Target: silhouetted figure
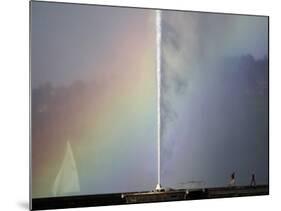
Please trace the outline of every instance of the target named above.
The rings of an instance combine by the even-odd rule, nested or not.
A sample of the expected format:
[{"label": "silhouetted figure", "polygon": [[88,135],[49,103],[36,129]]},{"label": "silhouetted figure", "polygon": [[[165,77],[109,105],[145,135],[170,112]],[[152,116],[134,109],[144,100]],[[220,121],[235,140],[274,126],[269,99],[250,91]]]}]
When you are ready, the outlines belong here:
[{"label": "silhouetted figure", "polygon": [[253,172],[251,179],[251,181],[250,186],[255,187],[256,185],[255,175]]},{"label": "silhouetted figure", "polygon": [[230,181],[229,185],[231,186],[235,186],[235,172],[233,172],[230,177]]}]

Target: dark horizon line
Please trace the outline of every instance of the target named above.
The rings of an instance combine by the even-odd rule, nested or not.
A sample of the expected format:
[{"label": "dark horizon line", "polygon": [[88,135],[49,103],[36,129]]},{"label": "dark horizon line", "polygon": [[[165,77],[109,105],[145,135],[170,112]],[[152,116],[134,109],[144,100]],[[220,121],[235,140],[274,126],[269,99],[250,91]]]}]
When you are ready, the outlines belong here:
[{"label": "dark horizon line", "polygon": [[[121,205],[141,203],[154,203],[174,201],[203,200],[202,199],[226,198],[239,197],[256,196],[269,195],[269,185],[258,185],[256,186],[240,186],[226,187],[216,188],[194,189],[175,189],[174,191],[183,191],[188,190],[188,193],[186,193],[184,198],[180,199],[172,196],[166,200],[160,197],[156,199],[143,201],[140,197],[145,193],[150,193],[150,191],[136,192],[132,192],[137,194],[136,199],[139,198],[139,201],[129,200],[125,198],[127,197],[122,197],[124,193],[103,194],[95,195],[66,196],[59,197],[41,198],[32,198],[30,206],[30,210],[60,209],[68,208],[87,207],[101,206],[116,205]],[[173,193],[173,191],[167,191],[165,192],[154,192],[161,195]]]}]

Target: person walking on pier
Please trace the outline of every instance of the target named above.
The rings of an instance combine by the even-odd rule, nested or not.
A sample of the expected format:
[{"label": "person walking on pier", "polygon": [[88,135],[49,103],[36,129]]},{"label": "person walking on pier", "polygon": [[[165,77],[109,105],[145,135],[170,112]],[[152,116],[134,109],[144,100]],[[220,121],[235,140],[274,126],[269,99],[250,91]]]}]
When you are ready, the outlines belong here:
[{"label": "person walking on pier", "polygon": [[251,181],[250,186],[255,187],[256,185],[255,175],[253,172],[251,179]]},{"label": "person walking on pier", "polygon": [[230,177],[230,183],[228,184],[232,187],[235,186],[235,172],[233,172]]}]

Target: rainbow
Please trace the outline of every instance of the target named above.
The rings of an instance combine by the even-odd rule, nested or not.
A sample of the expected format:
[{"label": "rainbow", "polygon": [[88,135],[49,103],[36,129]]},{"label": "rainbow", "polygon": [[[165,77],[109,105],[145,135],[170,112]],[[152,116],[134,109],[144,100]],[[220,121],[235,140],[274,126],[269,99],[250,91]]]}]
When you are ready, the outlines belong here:
[{"label": "rainbow", "polygon": [[[52,186],[64,156],[67,140],[71,143],[78,170],[81,186],[81,195],[141,190],[153,187],[156,182],[156,140],[157,134],[156,99],[155,45],[154,12],[148,10],[140,21],[128,26],[124,33],[114,38],[115,42],[108,51],[108,55],[98,64],[87,65],[93,70],[87,81],[82,81],[85,86],[82,92],[82,96],[74,95],[70,103],[62,102],[61,107],[54,105],[48,105],[47,115],[41,120],[50,122],[40,131],[36,125],[32,125],[32,198],[52,197]],[[128,172],[125,178],[123,171]],[[65,89],[71,89],[71,85]],[[144,173],[149,176],[143,177]]]}]

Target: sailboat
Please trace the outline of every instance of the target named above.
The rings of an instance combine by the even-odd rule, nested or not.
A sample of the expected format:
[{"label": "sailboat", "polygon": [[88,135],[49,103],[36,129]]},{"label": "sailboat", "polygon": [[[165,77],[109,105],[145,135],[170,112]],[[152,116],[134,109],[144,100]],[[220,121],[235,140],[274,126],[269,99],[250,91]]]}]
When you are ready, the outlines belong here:
[{"label": "sailboat", "polygon": [[80,185],[79,180],[78,173],[75,160],[73,154],[71,145],[69,141],[67,141],[66,147],[66,151],[62,164],[56,177],[53,185],[52,192],[54,196],[70,195],[81,192],[80,191]]}]

